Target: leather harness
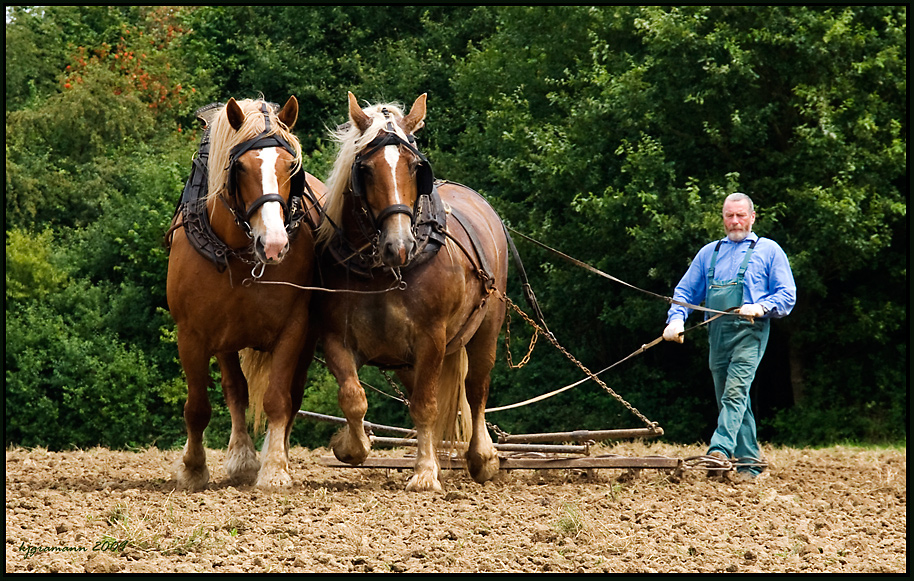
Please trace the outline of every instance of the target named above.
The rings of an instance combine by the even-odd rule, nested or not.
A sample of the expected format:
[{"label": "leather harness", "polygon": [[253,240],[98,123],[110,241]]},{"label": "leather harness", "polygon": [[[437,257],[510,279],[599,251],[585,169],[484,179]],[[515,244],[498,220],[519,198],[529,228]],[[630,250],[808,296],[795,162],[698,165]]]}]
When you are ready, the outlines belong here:
[{"label": "leather harness", "polygon": [[[335,261],[357,277],[372,278],[376,269],[390,274],[392,268],[380,266],[376,247],[378,224],[394,212],[410,215],[418,248],[416,255],[401,271],[409,270],[426,262],[436,255],[449,236],[467,257],[485,287],[484,297],[471,315],[471,320],[479,316],[488,296],[494,288],[493,271],[474,228],[468,221],[452,208],[446,209],[437,190],[439,183],[455,183],[434,179],[430,163],[413,145],[415,138],[409,134],[407,142],[397,135],[389,124],[389,130],[371,142],[353,163],[351,189],[359,204],[360,228],[372,248],[370,253],[365,252],[366,246],[355,248],[343,234],[342,229],[334,224],[337,234],[323,248]],[[206,204],[210,127],[212,118],[225,104],[213,103],[197,110],[194,115],[204,124],[203,136],[165,241],[167,248],[171,244],[175,230],[182,227],[192,247],[222,272],[227,268],[229,257],[251,264],[256,264],[252,245],[240,250],[231,249],[212,231]],[[389,144],[404,145],[421,160],[417,173],[417,199],[413,208],[400,204],[387,208],[375,217],[365,201],[361,180],[361,160]],[[309,186],[303,169],[299,169],[292,177],[289,204],[276,194],[264,195],[242,214],[222,200],[235,216],[236,223],[250,236],[249,218],[263,204],[270,201],[280,202],[285,212],[287,232],[291,241],[304,220],[314,232],[326,216],[316,196]],[[261,108],[266,120],[265,132],[233,148],[228,188],[233,198],[238,198],[237,185],[234,178],[234,165],[238,157],[246,151],[268,147],[282,147],[292,152],[291,146],[278,135],[265,135],[271,129],[266,104]],[[522,280],[525,298],[544,327],[545,322],[527,278],[518,252],[506,226],[502,223],[508,243]],[[471,242],[472,253],[447,231],[449,213],[466,233]],[[468,323],[448,345],[448,351],[476,326]],[[271,102],[270,106],[275,112],[280,106]]]}]

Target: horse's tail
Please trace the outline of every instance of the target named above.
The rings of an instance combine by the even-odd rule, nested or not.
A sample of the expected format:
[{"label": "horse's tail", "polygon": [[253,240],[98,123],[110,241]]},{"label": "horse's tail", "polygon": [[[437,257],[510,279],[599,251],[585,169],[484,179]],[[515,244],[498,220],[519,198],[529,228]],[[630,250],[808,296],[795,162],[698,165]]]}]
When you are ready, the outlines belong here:
[{"label": "horse's tail", "polygon": [[466,397],[465,380],[468,368],[468,356],[465,348],[461,348],[456,352],[450,355],[445,356],[439,378],[437,399],[438,411],[438,418],[435,432],[439,441],[468,442],[472,434],[472,421],[470,408]]},{"label": "horse's tail", "polygon": [[246,348],[240,352],[241,367],[248,384],[249,407],[250,411],[249,421],[253,423],[255,436],[263,432],[265,421],[265,415],[263,409],[263,399],[269,385],[272,363],[272,354],[255,350],[250,348]]}]

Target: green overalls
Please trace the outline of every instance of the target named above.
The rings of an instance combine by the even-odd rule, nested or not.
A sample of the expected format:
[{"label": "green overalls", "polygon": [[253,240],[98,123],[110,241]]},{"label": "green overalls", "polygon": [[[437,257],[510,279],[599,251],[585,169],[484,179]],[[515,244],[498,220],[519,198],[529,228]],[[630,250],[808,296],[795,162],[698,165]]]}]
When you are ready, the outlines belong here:
[{"label": "green overalls", "polygon": [[[712,436],[708,452],[719,450],[729,458],[751,461],[761,461],[761,454],[757,439],[756,427],[749,394],[751,385],[767,344],[771,320],[755,318],[754,322],[742,317],[724,316],[709,323],[710,347],[709,365],[713,379],[719,412],[717,428]],[[722,242],[718,243],[711,257],[708,273],[708,289],[705,303],[708,308],[722,311],[743,305],[744,292],[743,285],[744,277],[757,240],[753,240],[749,247],[735,279],[723,281],[714,278],[719,248]],[[748,468],[755,473],[761,472],[756,468]]]}]

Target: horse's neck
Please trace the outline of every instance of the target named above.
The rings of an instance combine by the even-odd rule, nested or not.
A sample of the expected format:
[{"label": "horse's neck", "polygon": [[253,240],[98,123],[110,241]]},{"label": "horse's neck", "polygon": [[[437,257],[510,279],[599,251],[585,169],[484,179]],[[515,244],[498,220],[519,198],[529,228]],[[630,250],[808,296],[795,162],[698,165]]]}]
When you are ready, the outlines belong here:
[{"label": "horse's neck", "polygon": [[250,240],[241,228],[235,223],[233,215],[223,202],[214,197],[207,200],[207,208],[210,224],[215,235],[229,247],[235,250],[243,249],[250,244]]}]

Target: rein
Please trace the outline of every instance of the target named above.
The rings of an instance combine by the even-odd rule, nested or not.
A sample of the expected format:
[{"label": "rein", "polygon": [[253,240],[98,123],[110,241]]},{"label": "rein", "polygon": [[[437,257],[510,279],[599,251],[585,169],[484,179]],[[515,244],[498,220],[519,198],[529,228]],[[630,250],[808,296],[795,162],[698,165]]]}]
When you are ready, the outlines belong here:
[{"label": "rein", "polygon": [[665,301],[668,303],[686,307],[695,310],[712,313],[718,316],[725,315],[736,315],[736,312],[722,311],[688,303],[681,301],[640,288],[606,273],[584,262],[567,255],[512,228],[508,227],[508,229],[528,241],[560,257],[573,264],[632,289]]},{"label": "rein", "polygon": [[264,281],[252,274],[252,278],[248,278],[242,281],[242,286],[248,287],[253,284],[289,286],[301,290],[324,292],[329,293],[370,295],[375,294],[384,294],[396,290],[404,291],[407,287],[407,283],[401,279],[396,279],[395,284],[383,290],[365,291],[342,289],[329,289],[324,287],[304,286],[285,281]]},{"label": "rein", "polygon": [[[535,333],[531,345],[531,351],[538,333],[542,333],[552,342],[554,346],[562,352],[588,374],[588,376],[576,382],[539,396],[517,403],[499,407],[486,409],[485,413],[501,411],[517,408],[544,400],[575,387],[591,379],[595,380],[612,395],[617,395],[597,377],[607,371],[661,343],[663,339],[662,335],[650,342],[643,345],[635,351],[601,370],[594,373],[589,371],[578,362],[554,340],[552,333],[545,332],[513,303],[505,297],[506,302],[534,327]],[[728,312],[721,312],[683,331],[683,335],[691,331],[708,324],[714,320],[726,314],[732,314]],[[645,422],[650,428],[651,422]],[[530,352],[525,359],[529,359]],[[521,368],[523,364],[515,366]]]},{"label": "rein", "polygon": [[[597,372],[593,373],[558,343],[553,334],[546,329],[542,328],[505,295],[498,291],[501,298],[534,328],[534,333],[526,356],[521,364],[513,367],[521,367],[529,358],[536,341],[536,337],[541,333],[561,352],[587,374],[585,378],[548,393],[517,403],[499,407],[486,409],[486,413],[513,409],[541,401],[568,390],[592,379],[630,410],[651,429],[663,433],[656,422],[652,422],[607,386],[598,376],[607,371],[661,343],[664,339],[662,335],[623,358]],[[733,307],[724,311],[715,310],[683,302],[639,288],[599,270],[583,262],[550,247],[513,229],[505,227],[525,239],[551,252],[576,265],[628,287],[671,303],[714,314],[710,317],[683,331],[682,335],[704,326],[725,315],[737,315],[738,307]],[[506,351],[508,348],[508,337],[506,333]],[[510,350],[508,356],[510,362]]]}]

